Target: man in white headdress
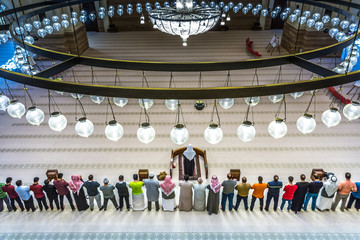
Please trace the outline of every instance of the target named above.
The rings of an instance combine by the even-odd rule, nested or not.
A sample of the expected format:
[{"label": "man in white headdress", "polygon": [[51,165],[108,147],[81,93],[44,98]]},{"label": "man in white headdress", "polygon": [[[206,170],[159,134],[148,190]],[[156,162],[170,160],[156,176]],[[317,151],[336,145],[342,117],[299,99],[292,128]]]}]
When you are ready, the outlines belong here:
[{"label": "man in white headdress", "polygon": [[183,154],[184,158],[184,175],[186,175],[193,176],[194,170],[195,165],[194,158],[196,154],[196,153],[193,148],[191,144],[189,144],[187,148],[184,152]]},{"label": "man in white headdress", "polygon": [[319,196],[317,199],[316,204],[316,208],[321,211],[328,210],[330,210],[333,200],[333,198],[338,188],[337,182],[337,178],[335,175],[331,173],[327,173],[325,177],[323,178],[326,178],[324,182],[322,187],[319,192]]}]

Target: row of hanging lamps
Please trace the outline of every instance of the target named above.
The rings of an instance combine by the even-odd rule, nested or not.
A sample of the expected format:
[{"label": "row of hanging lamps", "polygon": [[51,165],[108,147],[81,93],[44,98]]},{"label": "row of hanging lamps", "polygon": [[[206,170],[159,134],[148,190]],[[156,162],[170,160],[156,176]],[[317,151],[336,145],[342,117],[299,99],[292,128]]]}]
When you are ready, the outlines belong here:
[{"label": "row of hanging lamps", "polygon": [[[107,126],[106,126],[105,130],[105,134],[108,139],[112,141],[116,141],[120,140],[123,135],[123,127],[116,121],[115,116],[111,103],[110,99],[108,97],[107,101],[108,105],[107,111],[110,106],[110,108],[113,119],[108,122],[106,121]],[[107,117],[107,114],[106,115]]]},{"label": "row of hanging lamps", "polygon": [[[50,117],[48,121],[49,128],[55,131],[60,132],[65,129],[67,125],[67,121],[66,117],[62,114],[57,104],[56,103],[54,98],[49,90],[48,91],[48,101],[49,111]],[[53,110],[51,110],[51,107],[53,107]]]},{"label": "row of hanging lamps", "polygon": [[[256,96],[252,97],[248,97],[244,98],[245,103],[251,107],[258,105],[260,101],[260,96]],[[252,83],[251,85],[253,86],[255,82],[255,79],[258,86],[259,84],[259,80],[257,72],[257,68],[256,67],[253,78]]]},{"label": "row of hanging lamps", "polygon": [[[235,101],[234,98],[222,98],[224,99],[219,99],[219,104],[222,108],[226,110],[227,109],[231,108],[234,104]],[[230,71],[228,71],[227,77],[225,82],[225,86],[223,87],[231,87],[231,80]]]},{"label": "row of hanging lamps", "polygon": [[[91,101],[97,104],[101,104],[105,99],[106,98],[102,96],[98,96],[92,95],[90,97]],[[91,66],[92,82],[93,85],[95,83],[95,79],[97,83],[98,83],[97,79],[94,78],[96,78],[93,67]]]},{"label": "row of hanging lamps", "polygon": [[[268,96],[269,100],[274,103],[277,103],[283,100],[284,98],[284,94],[278,94],[276,95],[272,95]],[[278,74],[277,75],[274,81],[274,84],[277,84],[282,82],[282,65],[280,65]]]},{"label": "row of hanging lamps", "polygon": [[253,122],[249,121],[248,117],[250,109],[251,107],[252,113],[252,117],[253,115],[253,109],[251,103],[251,99],[250,97],[250,101],[247,107],[247,110],[244,121],[243,122],[237,129],[237,135],[240,140],[244,142],[248,142],[253,140],[255,138],[256,132],[255,128],[254,127],[254,120]]},{"label": "row of hanging lamps", "polygon": [[[214,102],[213,109],[209,126],[206,129],[204,133],[204,137],[207,142],[211,144],[216,144],[220,142],[222,140],[223,136],[223,132],[221,128],[220,116],[219,115],[217,105],[217,101],[215,98]],[[218,121],[219,122],[214,122],[214,114],[216,113]]]},{"label": "row of hanging lamps", "polygon": [[28,108],[27,114],[26,115],[26,119],[29,124],[38,126],[44,121],[45,117],[45,116],[44,112],[40,109],[36,107],[36,105],[28,91],[28,89],[24,84],[24,90],[25,92],[28,96],[30,100],[32,106]]},{"label": "row of hanging lamps", "polygon": [[[285,123],[286,119],[286,106],[285,95],[284,95],[279,105],[279,107],[275,115],[275,119],[269,124],[268,129],[269,134],[276,139],[277,139],[281,138],[285,136],[287,132],[287,127]],[[279,118],[280,112],[283,104],[284,106],[284,114],[285,114],[284,118]]]},{"label": "row of hanging lamps", "polygon": [[[137,131],[137,137],[139,141],[146,144],[151,143],[155,138],[155,134],[156,136],[155,130],[150,124],[150,118],[148,114],[147,113],[147,109],[146,107],[142,107],[141,109],[140,116],[139,127]],[[141,115],[143,110],[144,112],[145,118],[145,122],[141,122]],[[144,99],[140,99],[139,101],[141,101],[143,106],[145,106]]]},{"label": "row of hanging lamps", "polygon": [[[75,119],[77,122],[75,126],[75,131],[79,136],[87,138],[88,137],[92,134],[94,130],[94,126],[92,122],[91,121],[87,119],[85,110],[79,98],[76,98],[76,104],[75,109],[76,107],[75,115]],[[78,103],[83,117],[77,118],[77,107]]]},{"label": "row of hanging lamps", "polygon": [[[196,100],[194,106],[195,109],[199,111],[203,110],[206,106],[206,102],[202,100],[198,99],[200,100]],[[202,88],[203,86],[202,78],[202,74],[200,71],[199,77],[198,84],[197,88]]]},{"label": "row of hanging lamps", "polygon": [[[172,129],[170,133],[170,137],[173,142],[178,145],[181,145],[188,141],[189,136],[189,133],[186,127],[184,119],[183,114],[181,107],[180,100],[177,100],[178,102],[176,117],[174,128]],[[180,119],[180,115],[181,115],[182,121],[181,123]]]},{"label": "row of hanging lamps", "polygon": [[[118,97],[113,97],[113,100],[114,104],[122,108],[123,107],[128,103],[128,98]],[[115,79],[114,86],[118,86],[118,81],[121,86],[121,82],[119,74],[117,69],[116,68],[115,75]]]},{"label": "row of hanging lamps", "polygon": [[[152,99],[139,99],[139,104],[141,108],[145,108],[146,110],[150,109],[153,105],[154,104],[154,100]],[[142,73],[142,88],[144,88],[145,84],[149,89],[149,84],[146,78],[144,71]]]},{"label": "row of hanging lamps", "polygon": [[[312,92],[312,95],[310,101],[306,110],[305,111],[304,115],[300,117],[297,121],[296,125],[298,130],[304,134],[306,134],[310,133],[314,131],[316,127],[315,115],[316,111],[315,105],[316,103],[315,99],[316,97],[316,90]],[[314,116],[308,112],[311,105],[313,100],[314,100]]]},{"label": "row of hanging lamps", "polygon": [[[175,99],[166,99],[165,101],[165,105],[170,111],[174,111],[178,109],[179,104],[179,100]],[[174,79],[172,72],[171,71],[170,77],[169,88],[176,87]]]}]

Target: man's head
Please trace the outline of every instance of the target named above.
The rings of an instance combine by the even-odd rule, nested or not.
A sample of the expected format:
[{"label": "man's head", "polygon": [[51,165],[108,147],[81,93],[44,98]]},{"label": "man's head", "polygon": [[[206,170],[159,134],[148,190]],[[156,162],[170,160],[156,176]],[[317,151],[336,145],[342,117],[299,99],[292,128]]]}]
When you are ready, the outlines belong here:
[{"label": "man's head", "polygon": [[38,183],[39,181],[39,177],[35,177],[33,180],[34,183]]},{"label": "man's head", "polygon": [[22,185],[22,181],[21,180],[17,180],[19,181],[16,181],[16,186],[21,186]]},{"label": "man's head", "polygon": [[134,181],[138,180],[138,174],[133,174],[133,180],[136,180]]},{"label": "man's head", "polygon": [[345,178],[348,180],[352,179],[351,178],[351,173],[347,172],[345,174]]},{"label": "man's head", "polygon": [[188,181],[189,179],[189,175],[185,175],[184,178],[185,181]]},{"label": "man's head", "polygon": [[13,178],[10,177],[6,178],[6,184],[11,184],[12,179]]},{"label": "man's head", "polygon": [[263,178],[264,177],[260,176],[258,178],[259,183],[262,183],[263,182]]},{"label": "man's head", "polygon": [[149,178],[152,179],[154,178],[154,173],[152,172],[149,173]]},{"label": "man's head", "polygon": [[300,177],[301,180],[304,181],[305,181],[306,177],[305,174],[301,174]]},{"label": "man's head", "polygon": [[292,183],[294,179],[294,177],[293,176],[289,176],[288,179],[289,183]]},{"label": "man's head", "polygon": [[203,180],[200,176],[198,179],[198,183],[201,184],[202,184]]},{"label": "man's head", "polygon": [[119,176],[119,181],[123,181],[124,180],[124,176],[122,175]]},{"label": "man's head", "polygon": [[92,181],[94,177],[93,176],[91,173],[88,177],[88,180],[91,181]]},{"label": "man's head", "polygon": [[109,182],[110,181],[106,178],[105,177],[103,181],[104,185],[107,185]]},{"label": "man's head", "polygon": [[58,173],[58,178],[61,179],[63,178],[63,173]]},{"label": "man's head", "polygon": [[228,180],[231,180],[232,179],[232,175],[233,174],[229,173],[227,175]]},{"label": "man's head", "polygon": [[319,181],[319,176],[316,174],[314,174],[314,177],[315,181]]},{"label": "man's head", "polygon": [[49,185],[49,180],[47,178],[45,181],[44,179],[44,184],[47,185]]},{"label": "man's head", "polygon": [[273,179],[276,183],[279,179],[279,176],[278,175],[274,175]]},{"label": "man's head", "polygon": [[247,182],[247,178],[246,177],[242,177],[242,183],[246,183]]}]

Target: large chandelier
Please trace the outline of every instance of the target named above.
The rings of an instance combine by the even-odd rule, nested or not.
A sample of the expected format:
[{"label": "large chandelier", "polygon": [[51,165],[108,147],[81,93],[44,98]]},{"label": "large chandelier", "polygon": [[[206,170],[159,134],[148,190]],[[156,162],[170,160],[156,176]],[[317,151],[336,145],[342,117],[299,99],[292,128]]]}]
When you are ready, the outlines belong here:
[{"label": "large chandelier", "polygon": [[154,27],[158,29],[163,32],[174,35],[179,35],[183,40],[183,46],[187,46],[187,38],[191,35],[195,35],[203,33],[209,30],[215,26],[219,19],[221,14],[220,10],[214,8],[203,6],[194,6],[192,0],[176,0],[176,6],[172,7],[168,6],[163,8],[154,9],[149,12],[149,17]]}]

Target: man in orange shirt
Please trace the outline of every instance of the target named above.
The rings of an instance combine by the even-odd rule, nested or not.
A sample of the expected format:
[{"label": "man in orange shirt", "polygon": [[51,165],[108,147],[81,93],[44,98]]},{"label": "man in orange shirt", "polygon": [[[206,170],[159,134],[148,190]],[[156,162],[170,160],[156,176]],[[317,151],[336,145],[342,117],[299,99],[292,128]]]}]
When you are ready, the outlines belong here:
[{"label": "man in orange shirt", "polygon": [[263,179],[262,176],[259,176],[258,179],[259,183],[256,183],[251,186],[251,189],[254,189],[252,196],[251,204],[250,209],[250,211],[253,211],[254,206],[256,199],[259,199],[260,203],[260,208],[261,212],[263,210],[263,206],[264,192],[267,187],[267,184],[265,183],[263,183]]},{"label": "man in orange shirt", "polygon": [[336,195],[335,200],[332,205],[331,209],[332,209],[334,212],[340,200],[342,201],[340,209],[343,213],[344,211],[346,202],[350,192],[357,192],[358,190],[354,182],[350,181],[351,177],[351,175],[348,171],[345,175],[346,180],[342,182],[338,185],[338,191]]}]

